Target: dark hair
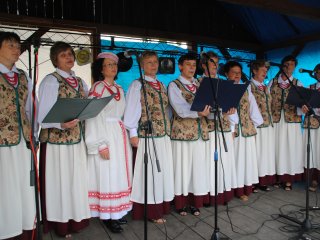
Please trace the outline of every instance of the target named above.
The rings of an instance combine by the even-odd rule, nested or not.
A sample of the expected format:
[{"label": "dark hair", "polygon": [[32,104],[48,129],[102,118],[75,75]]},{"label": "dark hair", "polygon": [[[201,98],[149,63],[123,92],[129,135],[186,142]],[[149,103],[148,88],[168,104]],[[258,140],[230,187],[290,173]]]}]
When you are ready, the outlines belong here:
[{"label": "dark hair", "polygon": [[195,60],[196,62],[197,58],[197,55],[194,53],[189,53],[182,55],[178,60],[178,64],[181,65],[183,65],[184,61],[189,60]]},{"label": "dark hair", "polygon": [[153,56],[157,57],[158,60],[158,56],[156,52],[154,51],[147,50],[143,52],[142,53],[140,57],[140,63],[142,63],[145,58]]},{"label": "dark hair", "polygon": [[[215,58],[219,59],[218,55],[214,52],[213,51],[209,51],[205,53],[211,58]],[[205,58],[200,58],[200,65],[205,64]]]},{"label": "dark hair", "polygon": [[314,68],[314,70],[312,71],[317,72],[320,68],[320,64],[317,64]]},{"label": "dark hair", "polygon": [[51,47],[50,52],[50,59],[55,68],[56,66],[57,68],[57,61],[58,55],[62,52],[66,51],[70,49],[75,59],[75,53],[73,49],[70,44],[60,41],[58,41]]},{"label": "dark hair", "polygon": [[231,68],[236,67],[236,66],[240,68],[242,72],[242,66],[239,62],[233,61],[228,61],[224,66],[223,70],[225,74],[229,72]]},{"label": "dark hair", "polygon": [[270,65],[269,64],[266,60],[260,59],[258,59],[251,62],[251,68],[252,72],[254,70],[259,70],[259,68],[263,67],[267,67],[269,70]]},{"label": "dark hair", "polygon": [[12,32],[0,32],[0,49],[2,46],[3,41],[12,41],[16,42],[20,44],[20,38],[16,33]]},{"label": "dark hair", "polygon": [[288,55],[284,57],[281,61],[281,65],[284,65],[284,63],[290,61],[294,61],[295,62],[295,66],[299,65],[298,64],[298,61],[295,56],[291,55]]},{"label": "dark hair", "polygon": [[[91,67],[91,71],[92,77],[94,82],[96,82],[104,80],[104,77],[102,73],[103,65],[103,61],[104,63],[105,58],[98,58],[92,63]],[[117,74],[114,79],[115,81],[117,78]]]},{"label": "dark hair", "polygon": [[92,63],[91,68],[92,77],[94,82],[100,81],[104,79],[104,76],[102,74],[102,70],[103,66],[104,58],[100,58],[96,60]]}]

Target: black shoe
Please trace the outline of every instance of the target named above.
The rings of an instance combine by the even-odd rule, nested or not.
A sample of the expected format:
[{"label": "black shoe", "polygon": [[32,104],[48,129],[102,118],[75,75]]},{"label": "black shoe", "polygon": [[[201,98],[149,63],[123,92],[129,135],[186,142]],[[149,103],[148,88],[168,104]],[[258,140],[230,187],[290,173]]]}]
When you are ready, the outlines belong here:
[{"label": "black shoe", "polygon": [[117,220],[106,220],[108,221],[103,221],[106,226],[111,232],[115,233],[119,233],[123,232],[123,228],[118,224]]},{"label": "black shoe", "polygon": [[127,224],[128,222],[124,217],[122,218],[117,220],[118,224],[123,225],[123,224]]}]

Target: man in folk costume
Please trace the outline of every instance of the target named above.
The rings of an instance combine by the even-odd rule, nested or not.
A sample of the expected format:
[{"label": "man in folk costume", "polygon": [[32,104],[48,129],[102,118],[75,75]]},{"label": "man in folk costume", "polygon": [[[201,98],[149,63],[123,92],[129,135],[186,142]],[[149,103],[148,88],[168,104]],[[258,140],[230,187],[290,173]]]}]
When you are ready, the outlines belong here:
[{"label": "man in folk costume", "polygon": [[198,216],[200,212],[199,208],[202,207],[209,192],[208,179],[208,175],[206,147],[206,142],[209,138],[208,127],[206,118],[210,113],[210,106],[206,106],[202,112],[191,111],[190,109],[196,93],[199,83],[194,77],[196,69],[196,55],[189,53],[180,57],[178,61],[179,67],[181,74],[178,78],[170,83],[168,89],[169,98],[173,111],[171,135],[173,151],[175,184],[175,206],[179,214],[183,216],[187,215],[187,205],[190,205],[190,210],[192,214]]},{"label": "man in folk costume", "polygon": [[83,138],[83,124],[76,119],[63,123],[43,123],[43,120],[57,100],[59,98],[86,98],[88,93],[88,88],[86,84],[83,80],[76,76],[72,69],[74,65],[75,57],[74,51],[69,44],[62,42],[57,42],[50,48],[50,58],[53,64],[56,68],[56,71],[46,76],[42,81],[39,88],[39,106],[38,121],[41,126],[40,139],[41,143],[40,154],[41,187],[42,205],[42,217],[44,224],[44,231],[48,232],[52,227],[59,236],[71,237],[71,232],[78,232],[89,224],[90,213],[88,200],[87,173],[87,158],[86,147]]},{"label": "man in folk costume", "polygon": [[[314,108],[313,110],[316,116],[310,116],[310,141],[311,145],[310,160],[310,167],[309,176],[311,180],[311,185],[309,188],[310,191],[314,192],[317,190],[320,173],[320,144],[319,146],[320,138],[320,130],[319,126],[320,108]],[[303,135],[303,146],[304,162],[305,172],[307,167],[307,153],[308,133],[307,128],[308,126],[307,117],[304,118],[304,123],[303,127],[305,128]],[[317,64],[313,71],[317,80],[317,82],[309,86],[310,89],[316,90],[320,91],[320,64]],[[304,114],[308,112],[308,107],[303,105],[302,110]]]},{"label": "man in folk costume", "polygon": [[[240,101],[238,109],[239,123],[236,130],[236,135],[234,143],[236,163],[237,181],[238,188],[236,190],[236,194],[241,200],[246,201],[248,200],[248,196],[253,190],[253,184],[258,183],[258,169],[257,162],[256,143],[255,136],[257,132],[256,128],[263,123],[263,119],[260,113],[255,99],[252,93],[249,84],[248,88],[242,97]],[[242,73],[242,65],[235,61],[229,61],[223,68],[228,79],[233,81],[237,84],[240,84]]]},{"label": "man in folk costume", "polygon": [[267,186],[273,185],[276,181],[275,154],[275,149],[274,138],[275,140],[274,129],[272,119],[271,105],[272,101],[271,95],[269,89],[264,85],[264,81],[267,75],[267,72],[269,68],[268,63],[264,60],[257,60],[252,62],[251,67],[253,73],[253,77],[251,80],[251,89],[252,93],[255,98],[259,108],[259,110],[263,118],[263,123],[257,129],[256,143],[257,151],[258,169],[259,179],[259,183],[258,187],[264,191],[268,191],[271,189]]},{"label": "man in folk costume", "polygon": [[[134,80],[129,88],[126,99],[126,107],[124,117],[124,123],[129,132],[131,145],[137,149],[135,164],[131,199],[133,202],[133,211],[132,215],[133,219],[143,219],[144,201],[144,163],[145,141],[148,141],[148,181],[148,192],[147,200],[148,214],[147,218],[153,222],[161,224],[165,222],[164,215],[169,213],[170,209],[170,203],[173,199],[174,195],[173,174],[173,164],[171,143],[169,135],[170,135],[169,102],[165,86],[158,80],[156,75],[159,67],[159,62],[157,54],[153,51],[146,51],[141,54],[139,62],[143,71],[143,82],[145,87],[148,106],[152,124],[152,133],[145,133],[143,127],[147,122],[147,116],[145,98],[141,83],[141,79]],[[157,172],[156,157],[158,158],[160,164],[161,172]],[[154,150],[154,149],[156,149],[157,157]]]},{"label": "man in folk costume", "polygon": [[[210,204],[214,206],[214,201],[218,201],[218,204],[223,204],[231,200],[233,196],[233,189],[237,188],[234,150],[233,137],[232,133],[235,131],[235,126],[238,122],[238,116],[236,113],[236,109],[232,108],[226,113],[222,113],[221,117],[221,121],[228,150],[226,153],[223,146],[222,132],[219,124],[217,125],[218,131],[218,152],[219,156],[218,165],[218,196],[215,198],[215,166],[214,162],[215,140],[215,124],[213,119],[208,119],[209,136],[209,140],[207,143],[207,148],[209,175],[209,188]],[[206,53],[209,59],[201,58],[200,61],[201,66],[204,71],[203,76],[198,79],[201,85],[201,83],[204,77],[209,77],[209,72],[211,78],[217,78],[217,67],[219,63],[219,58],[217,54],[211,51]],[[206,61],[208,61],[208,68],[207,70]]]},{"label": "man in folk costume", "polygon": [[30,186],[30,179],[31,153],[29,148],[30,144],[31,129],[32,93],[32,82],[25,72],[17,68],[14,64],[18,61],[21,51],[20,39],[17,34],[10,32],[2,32],[0,35],[0,102],[0,190],[1,194],[0,201],[0,239],[18,239],[28,240],[32,238],[32,232],[34,228],[35,219],[36,215],[34,187]]},{"label": "man in folk costume", "polygon": [[[298,80],[293,77],[293,73],[297,64],[297,59],[293,56],[290,55],[283,58],[281,62],[283,73],[271,80],[269,84],[272,100],[272,117],[275,129],[276,163],[276,171],[278,176],[278,180],[282,183],[285,190],[290,191],[292,188],[292,182],[301,179],[303,171],[303,139],[301,131],[301,117],[298,113],[296,107],[285,103],[290,89],[292,88],[289,81],[296,86],[301,85]],[[284,75],[286,74],[289,78],[289,79]]]}]

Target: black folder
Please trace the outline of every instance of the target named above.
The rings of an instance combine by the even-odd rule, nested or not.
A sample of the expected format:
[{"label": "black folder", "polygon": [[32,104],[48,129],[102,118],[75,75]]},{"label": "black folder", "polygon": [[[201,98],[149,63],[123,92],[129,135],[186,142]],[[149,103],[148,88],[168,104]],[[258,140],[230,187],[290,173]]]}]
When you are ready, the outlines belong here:
[{"label": "black folder", "polygon": [[226,112],[230,110],[230,108],[237,108],[239,104],[241,98],[245,92],[248,87],[249,83],[241,84],[235,84],[233,81],[217,79],[214,78],[210,80],[211,79],[205,76],[202,81],[198,90],[197,90],[195,98],[190,110],[199,112],[203,111],[207,104],[213,108],[215,104],[214,98],[214,94],[218,91],[217,96],[217,103],[220,108],[222,108],[222,112]]},{"label": "black folder", "polygon": [[110,101],[114,95],[98,99],[96,98],[91,99],[69,98],[59,98],[44,119],[42,123],[62,123],[70,121],[74,119],[84,120],[87,119],[92,118],[98,115],[101,111]]},{"label": "black folder", "polygon": [[320,106],[320,92],[316,90],[306,88],[298,86],[296,86],[296,90],[292,87],[290,88],[287,99],[286,98],[286,103],[292,105],[296,106],[301,108],[306,102],[313,108],[319,108]]}]

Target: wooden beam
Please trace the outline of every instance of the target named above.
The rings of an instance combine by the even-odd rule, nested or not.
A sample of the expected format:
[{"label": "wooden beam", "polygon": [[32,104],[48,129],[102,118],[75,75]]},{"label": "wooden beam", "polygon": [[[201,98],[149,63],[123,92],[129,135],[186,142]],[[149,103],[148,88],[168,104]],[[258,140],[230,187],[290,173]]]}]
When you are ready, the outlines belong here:
[{"label": "wooden beam", "polygon": [[261,9],[279,13],[284,15],[297,17],[305,19],[319,21],[320,19],[320,8],[310,7],[302,4],[287,0],[219,0],[217,1],[228,3],[250,7],[260,8]]},{"label": "wooden beam", "polygon": [[280,48],[283,48],[298,45],[305,44],[309,42],[316,41],[318,41],[320,38],[320,32],[318,32],[316,33],[299,37],[292,38],[287,40],[271,44],[267,44],[262,46],[262,51],[266,52],[272,50]]},{"label": "wooden beam", "polygon": [[261,47],[261,45],[257,43],[247,42],[243,42],[235,40],[216,37],[209,37],[202,35],[196,35],[164,31],[130,27],[95,23],[77,21],[67,20],[39,18],[24,16],[20,15],[20,16],[2,13],[0,13],[0,22],[3,24],[33,27],[44,27],[68,30],[72,31],[87,32],[97,31],[102,34],[113,35],[118,35],[132,37],[158,39],[164,41],[168,40],[182,42],[194,42],[198,44],[205,44],[210,45],[230,48],[251,51],[255,51]]}]

